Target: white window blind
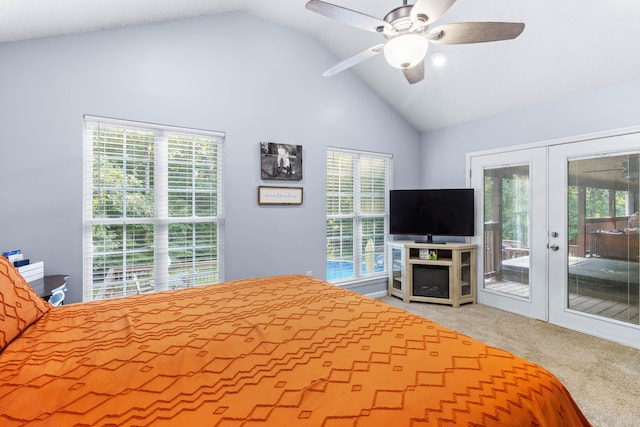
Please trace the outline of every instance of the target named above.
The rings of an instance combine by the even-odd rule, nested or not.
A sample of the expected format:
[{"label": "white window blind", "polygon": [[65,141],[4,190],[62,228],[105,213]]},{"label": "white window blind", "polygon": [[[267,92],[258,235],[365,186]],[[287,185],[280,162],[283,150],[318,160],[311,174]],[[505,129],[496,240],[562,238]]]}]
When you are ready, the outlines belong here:
[{"label": "white window blind", "polygon": [[388,216],[388,196],[392,173],[392,160],[391,155],[329,148],[327,155],[327,219],[326,226],[327,248],[327,281],[338,282],[382,275],[386,272],[385,266],[386,260],[385,253]]},{"label": "white window blind", "polygon": [[83,265],[84,301],[104,299],[142,293],[214,283],[223,280],[221,246],[223,230],[223,210],[222,177],[224,133],[198,130],[89,116],[85,116],[84,147],[83,246],[84,258]]}]

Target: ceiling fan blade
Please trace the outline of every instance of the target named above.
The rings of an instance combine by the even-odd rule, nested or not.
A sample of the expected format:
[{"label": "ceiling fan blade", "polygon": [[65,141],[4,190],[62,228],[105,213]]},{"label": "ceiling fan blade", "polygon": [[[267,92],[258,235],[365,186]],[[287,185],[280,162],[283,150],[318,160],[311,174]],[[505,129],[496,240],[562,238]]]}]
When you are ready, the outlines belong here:
[{"label": "ceiling fan blade", "polygon": [[441,25],[431,30],[427,36],[432,43],[447,44],[462,44],[488,42],[513,39],[517,37],[524,31],[525,23],[491,22],[462,22]]},{"label": "ceiling fan blade", "polygon": [[411,20],[415,22],[418,16],[422,15],[427,17],[427,21],[430,25],[441,16],[454,4],[456,0],[417,0],[410,13]]},{"label": "ceiling fan blade", "polygon": [[402,70],[405,77],[410,84],[414,84],[419,82],[424,79],[424,72],[425,68],[424,63],[424,59],[414,66],[410,68],[404,69]]},{"label": "ceiling fan blade", "polygon": [[384,44],[379,44],[357,54],[335,65],[326,71],[322,75],[325,77],[332,76],[344,70],[354,66],[378,54],[384,48]]},{"label": "ceiling fan blade", "polygon": [[390,24],[380,19],[366,15],[356,11],[318,0],[310,0],[305,7],[310,10],[324,16],[366,31],[379,32],[383,29],[392,30],[393,28]]}]

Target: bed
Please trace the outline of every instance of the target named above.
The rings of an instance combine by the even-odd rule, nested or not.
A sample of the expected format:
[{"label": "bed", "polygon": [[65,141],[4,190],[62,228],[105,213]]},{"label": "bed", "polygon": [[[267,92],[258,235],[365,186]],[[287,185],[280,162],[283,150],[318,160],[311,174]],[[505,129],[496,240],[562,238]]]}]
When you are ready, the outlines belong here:
[{"label": "bed", "polygon": [[355,426],[586,426],[590,425],[564,387],[554,375],[537,365],[396,308],[308,276],[292,275],[236,281],[202,287],[88,303],[51,307],[37,298],[6,262],[0,264],[0,287],[3,302],[0,363],[0,426],[42,425],[47,426],[317,426],[332,427]]}]

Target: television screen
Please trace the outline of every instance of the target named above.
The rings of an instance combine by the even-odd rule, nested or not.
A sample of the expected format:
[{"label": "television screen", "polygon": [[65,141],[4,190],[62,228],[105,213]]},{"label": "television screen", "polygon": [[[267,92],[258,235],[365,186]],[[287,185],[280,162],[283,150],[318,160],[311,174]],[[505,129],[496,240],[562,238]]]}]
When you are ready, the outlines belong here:
[{"label": "television screen", "polygon": [[427,241],[431,241],[431,236],[474,236],[474,190],[466,187],[461,189],[431,189],[409,190],[390,190],[390,234],[429,236]]}]

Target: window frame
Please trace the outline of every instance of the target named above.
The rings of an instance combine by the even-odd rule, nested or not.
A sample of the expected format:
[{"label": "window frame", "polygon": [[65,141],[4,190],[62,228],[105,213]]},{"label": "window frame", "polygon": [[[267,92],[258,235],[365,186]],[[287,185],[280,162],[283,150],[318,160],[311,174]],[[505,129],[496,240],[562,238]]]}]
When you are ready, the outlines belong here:
[{"label": "window frame", "polygon": [[[326,207],[325,236],[327,240],[326,255],[327,259],[326,266],[327,281],[337,285],[343,285],[387,278],[387,250],[389,219],[389,192],[392,187],[393,169],[393,154],[359,150],[348,149],[333,147],[327,147],[326,168]],[[384,222],[382,258],[383,267],[381,271],[370,273],[362,273],[361,269],[352,268],[353,274],[349,277],[331,278],[329,272],[329,248],[331,240],[342,242],[350,237],[353,241],[351,248],[353,255],[353,266],[362,265],[365,261],[365,250],[363,246],[363,224],[366,219],[382,218]],[[352,160],[353,192],[352,212],[346,212],[330,213],[330,190],[329,180],[335,175],[330,175],[329,164],[330,160],[333,155],[351,156]],[[384,161],[384,213],[362,213],[362,161],[365,157]],[[334,220],[343,220],[353,219],[353,235],[346,238],[340,237],[336,239],[332,238],[329,228],[329,221]],[[340,257],[339,262],[344,262],[344,257]],[[377,255],[374,248],[374,257]]]},{"label": "window frame", "polygon": [[[84,115],[83,160],[83,301],[95,300],[95,287],[93,274],[95,256],[93,234],[94,227],[98,225],[132,226],[144,224],[153,225],[153,244],[148,247],[153,253],[152,272],[153,276],[154,292],[169,289],[169,254],[171,247],[169,230],[172,224],[191,224],[192,234],[196,236],[198,224],[212,223],[214,240],[210,247],[211,252],[216,254],[212,259],[215,269],[216,283],[224,280],[224,254],[223,250],[224,234],[224,188],[223,177],[225,133],[221,132],[172,126],[88,115]],[[149,187],[153,192],[153,214],[149,216],[131,217],[126,214],[126,200],[123,204],[123,213],[118,217],[94,217],[94,191],[98,188],[94,175],[94,130],[100,126],[122,130],[123,137],[128,132],[143,132],[153,135],[151,163],[153,170],[153,184]],[[216,154],[209,164],[214,165],[211,188],[205,190],[216,193],[213,215],[197,215],[195,200],[189,216],[171,216],[169,209],[170,197],[169,158],[170,136],[175,137],[175,141],[191,138],[195,147],[195,139],[201,138],[210,139],[209,148]],[[120,252],[123,256],[122,269],[130,268],[133,264],[127,264],[128,249],[124,246]],[[195,264],[191,267],[191,276],[188,271],[184,276],[190,276],[191,283],[198,279]],[[197,164],[195,157],[193,162],[188,164],[186,175],[194,174]],[[194,241],[188,248],[194,252],[203,247]],[[199,192],[195,185],[192,189],[193,200]],[[132,295],[124,287],[120,296]],[[126,153],[122,152],[122,158],[126,161]]]}]

